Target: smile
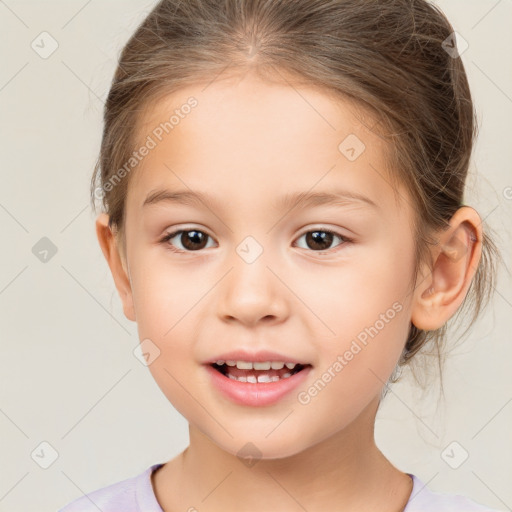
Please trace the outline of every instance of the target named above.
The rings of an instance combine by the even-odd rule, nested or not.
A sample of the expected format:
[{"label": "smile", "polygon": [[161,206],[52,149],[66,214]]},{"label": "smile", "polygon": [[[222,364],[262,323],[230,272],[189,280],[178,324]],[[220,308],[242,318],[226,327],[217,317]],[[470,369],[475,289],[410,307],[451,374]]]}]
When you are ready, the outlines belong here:
[{"label": "smile", "polygon": [[305,365],[275,361],[258,362],[238,361],[224,361],[220,360],[206,366],[215,388],[232,401],[242,405],[257,406],[270,405],[277,402],[304,381],[313,367],[309,364]]}]

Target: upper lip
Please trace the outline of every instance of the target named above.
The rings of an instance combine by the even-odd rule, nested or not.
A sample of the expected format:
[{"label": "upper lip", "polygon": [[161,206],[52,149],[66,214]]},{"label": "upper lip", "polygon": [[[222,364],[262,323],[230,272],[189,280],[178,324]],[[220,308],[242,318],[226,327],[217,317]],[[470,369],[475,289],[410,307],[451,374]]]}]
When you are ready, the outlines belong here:
[{"label": "upper lip", "polygon": [[264,350],[262,351],[252,352],[245,350],[237,350],[220,354],[206,361],[205,364],[211,364],[215,363],[219,360],[225,360],[223,361],[231,360],[236,361],[259,362],[273,361],[276,362],[286,362],[304,365],[308,365],[309,363],[290,356],[284,355],[276,352]]}]

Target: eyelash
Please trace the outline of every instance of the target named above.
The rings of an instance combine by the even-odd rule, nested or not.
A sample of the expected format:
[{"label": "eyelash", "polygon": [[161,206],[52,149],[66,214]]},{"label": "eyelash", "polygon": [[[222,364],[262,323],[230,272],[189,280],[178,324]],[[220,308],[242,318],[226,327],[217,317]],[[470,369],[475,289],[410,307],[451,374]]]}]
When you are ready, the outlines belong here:
[{"label": "eyelash", "polygon": [[[331,252],[337,252],[336,248],[353,242],[353,239],[349,238],[327,228],[316,228],[303,232],[298,238],[298,239],[302,238],[305,234],[316,232],[327,233],[339,238],[342,242],[335,247],[334,250],[330,249],[322,251],[309,250],[312,252],[319,254],[327,254]],[[173,238],[179,234],[192,231],[196,231],[205,235],[210,238],[213,238],[203,231],[196,229],[180,229],[182,230],[177,230],[164,236],[160,241],[160,243],[167,245],[170,250],[177,253],[188,253],[201,252],[201,250],[194,251],[178,249],[168,243]]]}]

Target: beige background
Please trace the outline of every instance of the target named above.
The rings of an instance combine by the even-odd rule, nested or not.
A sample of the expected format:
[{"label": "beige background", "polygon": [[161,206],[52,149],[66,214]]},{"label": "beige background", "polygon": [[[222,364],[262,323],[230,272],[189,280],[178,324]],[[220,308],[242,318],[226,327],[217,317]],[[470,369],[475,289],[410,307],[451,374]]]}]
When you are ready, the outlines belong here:
[{"label": "beige background", "polygon": [[[0,262],[1,385],[0,390],[0,512],[54,511],[80,495],[142,472],[151,464],[167,461],[188,444],[187,422],[169,404],[133,351],[138,342],[136,325],[125,319],[113,282],[96,240],[93,215],[88,204],[88,186],[101,135],[101,110],[121,47],[154,2],[139,0],[42,1],[0,0],[1,63],[0,68],[1,151],[0,227],[3,241]],[[415,473],[433,489],[463,494],[501,510],[512,510],[512,346],[508,321],[512,314],[512,285],[510,275],[502,268],[493,303],[445,367],[446,402],[436,409],[437,394],[422,397],[408,380],[395,386],[385,400],[376,423],[376,438],[383,452],[402,470]],[[511,0],[446,0],[437,2],[470,46],[463,55],[471,84],[481,126],[466,198],[498,233],[501,249],[510,264],[511,244],[512,180],[512,34],[510,27],[512,4]],[[30,45],[45,30],[58,42],[58,49],[44,60]],[[42,237],[49,238],[58,251],[44,263],[32,253]],[[452,460],[467,451],[470,457],[456,470],[449,466],[441,454],[455,440]]]}]

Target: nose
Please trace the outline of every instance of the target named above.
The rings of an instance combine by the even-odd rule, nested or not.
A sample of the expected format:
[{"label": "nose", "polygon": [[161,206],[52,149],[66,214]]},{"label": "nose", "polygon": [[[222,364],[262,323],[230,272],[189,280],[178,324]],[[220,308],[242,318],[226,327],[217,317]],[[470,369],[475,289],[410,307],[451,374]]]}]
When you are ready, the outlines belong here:
[{"label": "nose", "polygon": [[271,324],[284,322],[290,312],[286,293],[287,289],[274,273],[268,268],[264,258],[260,257],[252,263],[248,263],[239,258],[233,261],[233,268],[220,283],[220,294],[218,304],[218,314],[222,321],[232,323],[238,322],[246,326],[254,326],[260,323]]}]

